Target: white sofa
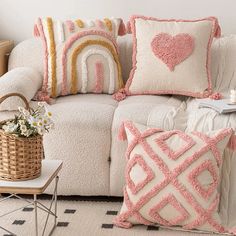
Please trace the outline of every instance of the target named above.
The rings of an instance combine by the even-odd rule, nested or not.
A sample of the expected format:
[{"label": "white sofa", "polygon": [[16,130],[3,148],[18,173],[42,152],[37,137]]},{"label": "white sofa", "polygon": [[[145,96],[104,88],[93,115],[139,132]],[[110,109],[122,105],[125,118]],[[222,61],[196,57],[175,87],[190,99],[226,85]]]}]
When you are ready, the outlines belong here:
[{"label": "white sofa", "polygon": [[[61,175],[61,181],[59,187],[59,195],[101,195],[122,196],[122,190],[124,183],[124,176],[125,160],[124,153],[128,143],[117,140],[119,127],[123,120],[131,120],[152,126],[157,126],[167,130],[173,129],[205,131],[225,127],[236,127],[236,114],[220,115],[210,109],[198,109],[196,99],[180,96],[153,96],[149,95],[137,96],[131,96],[118,103],[110,95],[84,94],[62,97],[55,100],[49,108],[54,115],[56,125],[55,129],[44,137],[45,159],[60,159],[64,161],[64,165]],[[228,36],[214,40],[212,51],[212,65],[213,83],[217,91],[227,94],[230,88],[236,88],[236,36]],[[19,67],[30,67],[40,72],[43,79],[43,51],[40,39],[29,39],[17,45],[10,55],[9,64],[9,70]],[[222,187],[224,201],[223,205],[229,213],[236,207],[236,202],[233,197],[236,196],[236,154],[231,150],[227,150],[225,154],[224,175]],[[132,43],[131,36],[119,37],[120,55],[124,80],[128,78],[131,67]],[[0,120],[10,117],[13,112],[7,112],[1,111]]]}]

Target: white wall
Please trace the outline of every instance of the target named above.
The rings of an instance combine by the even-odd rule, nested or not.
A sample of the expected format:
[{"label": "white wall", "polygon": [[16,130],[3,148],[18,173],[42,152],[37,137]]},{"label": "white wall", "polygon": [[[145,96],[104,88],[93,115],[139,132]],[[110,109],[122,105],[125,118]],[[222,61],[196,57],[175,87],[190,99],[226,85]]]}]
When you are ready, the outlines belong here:
[{"label": "white wall", "polygon": [[67,19],[84,18],[89,19],[101,17],[107,17],[111,16],[118,17],[122,17],[126,20],[133,14],[141,14],[164,18],[184,18],[188,19],[209,16],[217,16],[221,24],[223,33],[226,34],[236,34],[236,0],[0,0],[0,39],[12,39],[18,42],[23,40],[32,36],[33,23],[38,16],[52,16],[63,20]]}]

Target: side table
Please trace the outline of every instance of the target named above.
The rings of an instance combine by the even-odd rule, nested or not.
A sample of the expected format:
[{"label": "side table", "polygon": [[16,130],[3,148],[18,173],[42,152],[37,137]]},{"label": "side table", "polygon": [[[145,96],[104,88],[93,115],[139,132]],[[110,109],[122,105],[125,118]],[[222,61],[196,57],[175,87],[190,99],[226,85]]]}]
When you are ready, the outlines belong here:
[{"label": "side table", "polygon": [[8,58],[9,55],[14,46],[14,42],[10,40],[0,40],[0,76],[1,76],[5,73],[7,72]]},{"label": "side table", "polygon": [[[57,193],[58,181],[59,179],[58,174],[62,167],[62,160],[42,160],[42,169],[41,176],[37,178],[32,180],[22,181],[0,181],[0,193],[7,193],[11,195],[3,198],[0,198],[0,202],[2,202],[13,197],[17,198],[17,199],[25,201],[28,204],[22,207],[12,210],[0,216],[0,218],[15,212],[29,206],[34,206],[34,210],[35,214],[34,213],[35,227],[35,236],[39,236],[38,221],[38,209],[40,209],[47,213],[46,219],[44,223],[43,231],[41,235],[45,235],[45,231],[48,223],[49,215],[52,215],[54,218],[54,223],[49,235],[51,235],[56,227],[57,221]],[[47,207],[43,204],[37,200],[37,195],[42,194],[51,183],[55,179],[55,185],[53,195],[49,207]],[[25,199],[18,194],[33,195],[33,200]],[[12,235],[17,235],[11,232],[0,225],[0,228]],[[54,210],[52,210],[53,206],[54,202]]]}]

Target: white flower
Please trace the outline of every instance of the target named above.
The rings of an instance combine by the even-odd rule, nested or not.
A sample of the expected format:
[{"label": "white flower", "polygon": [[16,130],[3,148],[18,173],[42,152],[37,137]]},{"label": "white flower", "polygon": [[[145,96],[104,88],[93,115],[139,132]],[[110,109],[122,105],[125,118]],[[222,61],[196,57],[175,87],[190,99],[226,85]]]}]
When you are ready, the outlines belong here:
[{"label": "white flower", "polygon": [[22,114],[24,109],[25,110],[23,107],[22,107],[18,107],[18,109]]},{"label": "white flower", "polygon": [[44,133],[43,129],[42,129],[38,127],[37,130],[39,135],[43,135]]},{"label": "white flower", "polygon": [[29,111],[24,109],[23,112],[24,116],[26,117],[30,116],[30,112]]},{"label": "white flower", "polygon": [[4,126],[4,130],[8,133],[12,133],[16,132],[17,128],[18,128],[18,124],[10,123],[8,123],[8,124]]},{"label": "white flower", "polygon": [[18,124],[19,122],[19,125],[24,125],[25,124],[25,120],[19,120]]},{"label": "white flower", "polygon": [[47,112],[46,114],[50,119],[52,117],[52,113],[51,112]]},{"label": "white flower", "polygon": [[20,129],[22,132],[26,132],[27,130],[27,129],[26,125],[22,125],[21,124]]},{"label": "white flower", "polygon": [[21,135],[26,136],[27,136],[27,131],[21,131]]},{"label": "white flower", "polygon": [[44,104],[46,103],[42,102],[38,102],[38,106],[40,107],[44,107]]},{"label": "white flower", "polygon": [[28,120],[29,124],[34,127],[37,127],[38,123],[38,119],[32,116],[30,116]]}]

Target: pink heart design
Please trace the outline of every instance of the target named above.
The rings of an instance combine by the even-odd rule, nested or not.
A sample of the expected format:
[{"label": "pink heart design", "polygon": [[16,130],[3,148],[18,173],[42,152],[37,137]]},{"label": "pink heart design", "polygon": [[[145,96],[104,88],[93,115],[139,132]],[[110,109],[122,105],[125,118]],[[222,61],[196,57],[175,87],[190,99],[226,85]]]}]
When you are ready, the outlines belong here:
[{"label": "pink heart design", "polygon": [[173,71],[176,65],[180,64],[182,62],[186,59],[192,54],[194,47],[194,41],[193,37],[188,34],[180,34],[173,36],[170,35],[166,33],[161,33],[157,35],[156,35],[152,41],[151,44],[152,50],[156,57],[157,57],[165,63],[171,71]]}]

